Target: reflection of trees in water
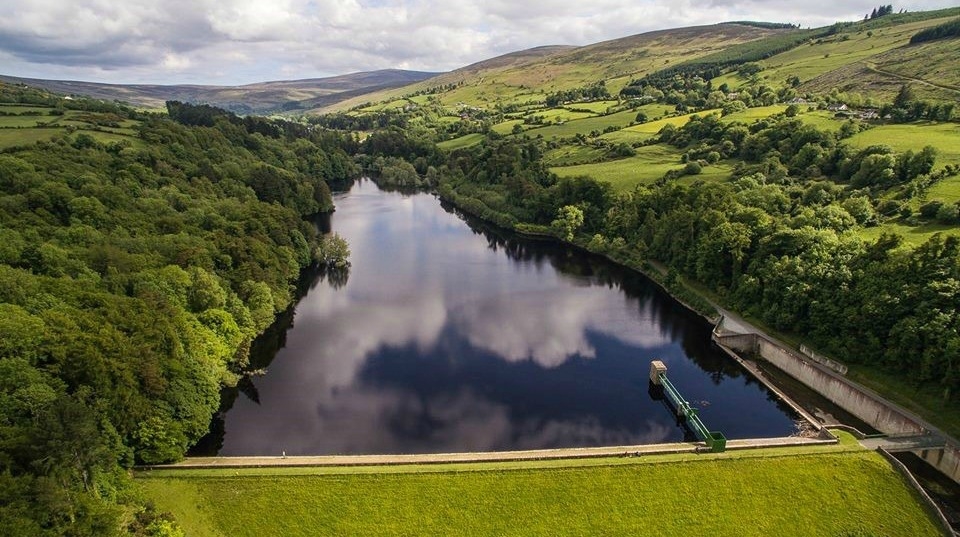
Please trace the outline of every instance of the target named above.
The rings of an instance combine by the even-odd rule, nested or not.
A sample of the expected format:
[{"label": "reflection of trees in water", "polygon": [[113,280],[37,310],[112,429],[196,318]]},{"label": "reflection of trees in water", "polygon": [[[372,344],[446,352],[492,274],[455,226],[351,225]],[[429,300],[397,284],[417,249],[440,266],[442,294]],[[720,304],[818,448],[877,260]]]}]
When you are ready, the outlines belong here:
[{"label": "reflection of trees in water", "polygon": [[[196,443],[189,451],[189,456],[215,456],[223,446],[225,431],[224,415],[231,409],[241,393],[254,402],[259,404],[259,393],[249,373],[265,369],[270,365],[280,349],[286,345],[287,332],[293,327],[296,308],[300,300],[324,279],[322,269],[316,265],[303,270],[295,288],[295,299],[289,307],[278,315],[273,323],[251,343],[248,369],[235,387],[222,387],[220,395],[220,407],[212,418],[209,432]],[[316,216],[321,220],[325,220],[329,225],[329,214]],[[344,285],[348,276],[344,274],[342,281]],[[321,227],[317,219],[313,222]]]},{"label": "reflection of trees in water", "polygon": [[329,266],[322,270],[320,279],[325,279],[330,286],[334,289],[341,289],[348,283],[350,269],[349,266],[341,267]]}]

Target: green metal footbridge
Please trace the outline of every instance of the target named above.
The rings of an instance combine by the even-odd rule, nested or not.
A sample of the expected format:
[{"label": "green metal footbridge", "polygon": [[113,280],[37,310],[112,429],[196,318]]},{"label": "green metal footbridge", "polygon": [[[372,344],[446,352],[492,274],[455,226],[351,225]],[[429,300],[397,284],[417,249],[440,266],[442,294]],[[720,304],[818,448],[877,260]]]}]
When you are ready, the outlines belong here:
[{"label": "green metal footbridge", "polygon": [[650,375],[650,380],[653,385],[662,388],[664,394],[676,410],[678,417],[683,418],[688,426],[706,445],[713,452],[724,452],[726,445],[726,438],[720,431],[710,431],[699,418],[697,409],[693,408],[682,396],[666,375],[667,369],[662,361],[656,360],[651,362]]}]

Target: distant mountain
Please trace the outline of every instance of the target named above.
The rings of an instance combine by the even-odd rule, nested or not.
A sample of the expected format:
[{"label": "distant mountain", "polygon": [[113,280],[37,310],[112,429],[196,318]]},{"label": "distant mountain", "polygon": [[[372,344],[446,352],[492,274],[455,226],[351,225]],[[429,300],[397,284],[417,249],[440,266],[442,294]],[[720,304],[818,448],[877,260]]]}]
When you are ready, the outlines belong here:
[{"label": "distant mountain", "polygon": [[64,94],[84,95],[105,100],[116,100],[147,108],[161,108],[167,100],[173,100],[214,105],[240,114],[264,114],[305,110],[326,106],[370,92],[409,85],[435,76],[439,73],[390,69],[368,72],[362,72],[332,77],[285,81],[264,82],[240,86],[175,85],[128,85],[75,81],[31,79],[0,75],[0,80],[11,83],[20,83]]}]

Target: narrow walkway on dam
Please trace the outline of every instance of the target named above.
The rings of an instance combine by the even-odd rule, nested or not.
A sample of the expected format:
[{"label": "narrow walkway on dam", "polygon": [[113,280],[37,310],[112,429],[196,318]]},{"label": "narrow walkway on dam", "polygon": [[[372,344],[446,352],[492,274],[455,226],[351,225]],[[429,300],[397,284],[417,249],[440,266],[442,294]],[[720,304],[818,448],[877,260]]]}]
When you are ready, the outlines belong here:
[{"label": "narrow walkway on dam", "polygon": [[[328,466],[350,466],[459,463],[527,461],[609,457],[626,457],[650,455],[707,452],[708,448],[701,442],[585,448],[571,448],[519,451],[432,454],[384,455],[273,456],[223,457],[191,457],[173,464],[140,466],[140,470],[159,469],[185,469]],[[779,447],[797,447],[827,445],[835,445],[837,441],[800,437],[739,440],[728,440],[726,446],[727,450]]]}]

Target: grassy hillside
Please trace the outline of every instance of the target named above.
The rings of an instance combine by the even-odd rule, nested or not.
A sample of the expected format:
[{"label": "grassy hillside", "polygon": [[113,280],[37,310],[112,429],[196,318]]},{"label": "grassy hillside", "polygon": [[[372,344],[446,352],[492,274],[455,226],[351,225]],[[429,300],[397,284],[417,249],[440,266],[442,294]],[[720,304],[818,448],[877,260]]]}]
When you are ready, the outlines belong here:
[{"label": "grassy hillside", "polygon": [[163,510],[172,511],[191,536],[298,535],[663,535],[767,536],[908,535],[915,537],[942,535],[904,482],[879,455],[861,451],[841,451],[825,452],[787,457],[733,454],[723,458],[708,456],[664,456],[523,464],[448,465],[440,468],[269,469],[160,472],[138,475],[146,493]]},{"label": "grassy hillside", "polygon": [[716,25],[651,32],[576,48],[539,48],[472,65],[414,85],[345,101],[322,111],[346,110],[363,103],[390,100],[408,94],[450,84],[458,86],[437,96],[446,107],[462,103],[476,106],[492,106],[498,103],[519,103],[542,100],[547,93],[581,86],[603,80],[614,94],[633,77],[638,77],[667,65],[715,52],[734,44],[760,39],[783,31],[729,23]]},{"label": "grassy hillside", "polygon": [[[921,29],[937,25],[949,19],[938,18],[929,20],[889,26],[872,30],[866,30],[857,25],[828,37],[818,38],[794,49],[759,62],[764,68],[760,75],[761,80],[776,83],[783,83],[788,76],[798,76],[803,84],[800,90],[829,91],[832,87],[824,87],[832,78],[828,74],[856,63],[867,61],[907,45],[910,38]],[[733,86],[739,86],[745,80],[738,77],[726,77],[715,82],[729,82]],[[856,79],[844,81],[851,87],[862,88],[863,84]]]}]

